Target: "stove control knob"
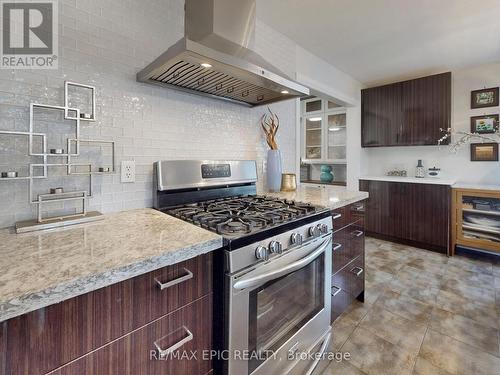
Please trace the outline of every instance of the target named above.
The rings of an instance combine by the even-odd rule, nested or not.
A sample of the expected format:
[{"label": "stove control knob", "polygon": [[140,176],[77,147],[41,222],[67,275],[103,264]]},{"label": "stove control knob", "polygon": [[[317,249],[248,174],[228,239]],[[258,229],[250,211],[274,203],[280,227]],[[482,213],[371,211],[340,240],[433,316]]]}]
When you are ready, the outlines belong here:
[{"label": "stove control knob", "polygon": [[319,226],[317,225],[318,226],[313,226],[309,228],[309,235],[313,237],[316,237],[320,235],[321,234]]},{"label": "stove control knob", "polygon": [[257,259],[267,261],[269,258],[269,252],[267,248],[263,246],[258,246],[255,252],[255,255]]},{"label": "stove control knob", "polygon": [[271,241],[269,245],[269,250],[271,253],[275,253],[280,254],[283,252],[283,248],[282,244],[278,241]]},{"label": "stove control knob", "polygon": [[329,230],[328,225],[326,224],[320,224],[318,225],[321,233],[323,234],[327,234]]},{"label": "stove control knob", "polygon": [[292,233],[291,238],[291,243],[294,245],[302,245],[303,239],[303,235],[299,233]]}]

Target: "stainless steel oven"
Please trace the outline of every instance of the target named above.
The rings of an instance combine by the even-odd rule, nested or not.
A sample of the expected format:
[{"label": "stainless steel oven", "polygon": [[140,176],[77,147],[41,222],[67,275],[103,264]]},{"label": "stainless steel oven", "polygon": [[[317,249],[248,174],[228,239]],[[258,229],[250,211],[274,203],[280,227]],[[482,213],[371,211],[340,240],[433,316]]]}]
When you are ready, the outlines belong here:
[{"label": "stainless steel oven", "polygon": [[[230,357],[228,363],[228,374],[308,374],[318,372],[322,367],[319,359],[306,360],[302,354],[326,351],[330,338],[331,240],[331,219],[324,219],[316,223],[281,234],[271,241],[266,240],[261,243],[252,245],[257,253],[267,246],[270,256],[256,263],[227,275],[226,280],[228,300],[228,340]],[[232,268],[241,268],[246,260],[243,254],[249,254],[248,249],[242,248],[230,253],[229,258]]]}]

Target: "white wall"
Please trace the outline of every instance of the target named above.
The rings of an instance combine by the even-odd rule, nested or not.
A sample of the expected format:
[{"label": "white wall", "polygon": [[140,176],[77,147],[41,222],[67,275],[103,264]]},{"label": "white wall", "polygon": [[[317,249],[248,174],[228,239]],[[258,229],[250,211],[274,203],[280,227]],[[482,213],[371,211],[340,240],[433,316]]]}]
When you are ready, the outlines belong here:
[{"label": "white wall", "polygon": [[345,104],[347,111],[347,153],[346,157],[347,161],[347,189],[352,190],[358,190],[358,179],[361,173],[361,147],[360,143],[361,131],[360,104],[360,92],[362,84],[343,72],[337,69],[301,47],[297,47],[297,81],[311,88],[314,94],[324,98],[330,98]]},{"label": "white wall", "polygon": [[[135,73],[157,57],[182,36],[184,13],[182,0],[114,0],[90,1],[60,0],[59,5],[59,45],[60,57],[58,70],[16,71],[0,70],[0,129],[28,131],[29,102],[63,105],[63,86],[65,80],[95,85],[97,89],[97,122],[83,125],[81,130],[82,138],[115,140],[117,147],[117,167],[121,160],[135,160],[137,165],[136,183],[120,184],[119,174],[112,176],[96,176],[94,183],[94,198],[90,201],[91,208],[106,212],[152,206],[152,163],[159,159],[257,159],[260,182],[263,182],[264,161],[267,148],[259,124],[259,119],[265,108],[250,109],[220,101],[137,83]],[[0,227],[9,226],[20,220],[32,219],[35,214],[34,206],[28,204],[28,181],[0,181]],[[257,23],[256,50],[288,72],[295,68],[295,45],[265,25]],[[281,118],[281,129],[277,140],[283,153],[285,171],[295,171],[296,138],[295,127],[295,101],[287,101],[270,106]],[[3,147],[9,140],[0,136],[0,171],[8,170],[15,156],[2,154]],[[19,142],[17,156],[27,152],[25,142]],[[60,180],[49,170],[57,187]]]},{"label": "white wall", "polygon": [[[362,175],[384,175],[389,169],[399,166],[406,168],[412,174],[418,159],[423,159],[425,167],[435,166],[442,168],[443,176],[458,179],[456,180],[473,183],[500,184],[500,162],[470,162],[470,148],[467,144],[456,154],[451,154],[447,146],[394,147],[368,148],[362,149]],[[470,117],[485,114],[499,114],[500,107],[495,107],[480,109],[470,109],[470,94],[472,90],[488,87],[496,87],[500,85],[500,63],[493,63],[452,72],[452,126],[455,130],[470,131]]]}]

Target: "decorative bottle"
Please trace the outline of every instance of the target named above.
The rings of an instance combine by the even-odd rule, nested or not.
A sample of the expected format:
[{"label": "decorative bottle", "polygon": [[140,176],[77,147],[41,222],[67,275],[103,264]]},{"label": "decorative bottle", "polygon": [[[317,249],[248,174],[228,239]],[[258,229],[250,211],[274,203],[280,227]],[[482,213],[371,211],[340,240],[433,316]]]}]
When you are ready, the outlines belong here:
[{"label": "decorative bottle", "polygon": [[415,177],[418,178],[424,178],[425,176],[425,170],[421,159],[419,159],[416,168]]}]

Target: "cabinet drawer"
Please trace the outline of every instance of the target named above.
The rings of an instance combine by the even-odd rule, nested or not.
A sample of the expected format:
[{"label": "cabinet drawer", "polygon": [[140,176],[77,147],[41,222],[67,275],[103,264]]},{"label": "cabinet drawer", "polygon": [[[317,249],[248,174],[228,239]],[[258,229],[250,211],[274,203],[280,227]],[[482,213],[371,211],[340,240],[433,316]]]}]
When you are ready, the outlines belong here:
[{"label": "cabinet drawer", "polygon": [[359,295],[364,289],[364,256],[359,256],[340,271],[333,276],[332,277],[332,286],[339,288],[355,297]]},{"label": "cabinet drawer", "polygon": [[335,320],[347,309],[350,304],[354,301],[355,297],[343,290],[337,287],[333,286],[331,292],[331,323]]},{"label": "cabinet drawer", "polygon": [[[210,294],[193,303],[163,317],[51,373],[51,375],[72,375],[81,374],[104,375],[121,375],[125,374],[142,375],[163,375],[167,374],[184,375],[204,375],[211,370],[211,361],[207,358],[207,354],[211,348],[212,336],[212,295]],[[160,350],[167,352],[172,349],[171,353],[161,357]]]},{"label": "cabinet drawer", "polygon": [[362,222],[364,226],[365,205],[365,201],[361,201],[336,209],[332,210],[333,228],[334,232],[339,230],[346,226],[355,223]]},{"label": "cabinet drawer", "polygon": [[347,264],[364,253],[364,234],[359,225],[350,225],[333,234],[333,240],[332,247],[333,251],[332,256],[332,274],[335,274],[343,268]]},{"label": "cabinet drawer", "polygon": [[348,225],[346,215],[346,207],[342,207],[337,209],[332,210],[333,230],[334,232],[340,230],[347,225]]},{"label": "cabinet drawer", "polygon": [[44,374],[85,354],[197,299],[210,293],[212,288],[212,254],[207,254],[130,279],[9,320],[0,324],[0,340],[3,344],[1,356],[6,359],[0,370],[0,375],[39,375]]}]

